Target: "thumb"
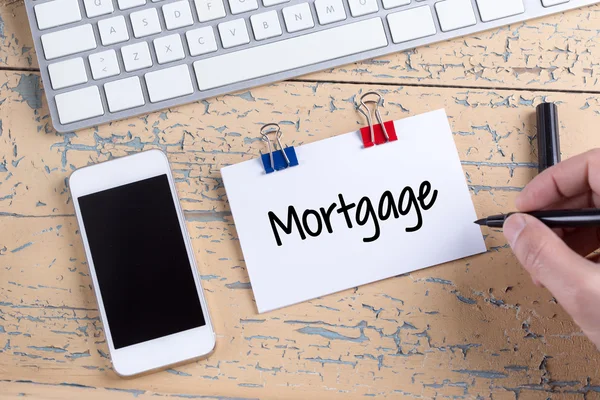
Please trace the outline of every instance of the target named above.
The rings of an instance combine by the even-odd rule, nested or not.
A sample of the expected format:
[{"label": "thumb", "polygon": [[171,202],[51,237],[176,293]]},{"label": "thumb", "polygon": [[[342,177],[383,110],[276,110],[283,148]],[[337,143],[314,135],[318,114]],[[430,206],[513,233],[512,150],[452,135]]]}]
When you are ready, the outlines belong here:
[{"label": "thumb", "polygon": [[600,348],[600,307],[596,306],[600,303],[600,274],[597,265],[580,256],[570,248],[549,228],[535,218],[524,214],[517,214],[509,217],[504,225],[504,234],[519,261],[530,274],[536,283],[540,283],[546,287],[596,345]]}]

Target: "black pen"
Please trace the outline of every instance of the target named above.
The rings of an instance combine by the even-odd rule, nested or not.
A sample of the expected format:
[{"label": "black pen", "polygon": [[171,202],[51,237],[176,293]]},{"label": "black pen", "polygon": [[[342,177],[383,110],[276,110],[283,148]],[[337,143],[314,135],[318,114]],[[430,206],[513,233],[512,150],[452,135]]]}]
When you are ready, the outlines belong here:
[{"label": "black pen", "polygon": [[[578,210],[554,210],[527,212],[523,213],[530,215],[538,219],[550,228],[563,227],[575,227],[600,226],[600,209],[580,209]],[[475,221],[476,224],[491,227],[501,228],[507,218],[516,212],[512,213],[495,215]]]}]

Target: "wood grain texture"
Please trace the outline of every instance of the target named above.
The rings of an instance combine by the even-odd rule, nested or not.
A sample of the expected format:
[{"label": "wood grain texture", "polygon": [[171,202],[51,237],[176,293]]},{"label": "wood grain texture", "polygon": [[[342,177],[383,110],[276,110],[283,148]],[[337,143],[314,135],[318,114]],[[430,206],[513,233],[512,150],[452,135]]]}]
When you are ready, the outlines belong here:
[{"label": "wood grain texture", "polygon": [[[356,129],[364,123],[354,109],[354,97],[363,90],[382,88],[368,85],[286,82],[74,133],[58,134],[51,127],[37,73],[5,72],[0,74],[0,226],[0,392],[14,397],[21,393],[43,398],[120,395],[127,396],[183,396],[195,398],[361,398],[366,396],[488,398],[595,398],[600,392],[600,356],[547,291],[533,286],[510,252],[500,232],[485,230],[488,253],[321,298],[271,313],[258,315],[219,171],[220,167],[258,156],[264,150],[258,132],[263,123],[274,121],[283,125],[286,143],[299,145]],[[75,168],[151,148],[166,150],[172,164],[218,337],[216,351],[211,358],[133,380],[119,379],[112,370],[69,194],[67,178]],[[536,174],[534,107],[543,98],[561,103],[562,149],[566,157],[600,145],[600,136],[588,130],[600,123],[600,98],[581,94],[387,86],[385,119],[399,119],[437,108],[446,108],[464,169],[479,216],[510,208],[518,191]]]},{"label": "wood grain texture", "polygon": [[[465,37],[346,66],[306,76],[300,79],[312,81],[375,82],[382,84],[438,85],[447,86],[517,88],[595,92],[600,90],[598,59],[600,55],[599,37],[600,15],[600,4]],[[0,0],[0,67],[23,68],[38,68],[23,0]]]},{"label": "wood grain texture", "polygon": [[39,68],[36,59],[33,41],[30,30],[25,7],[23,1],[19,0],[0,0],[0,69],[5,68],[26,69],[35,68]]},{"label": "wood grain texture", "polygon": [[[212,399],[349,399],[369,397],[403,398],[600,399],[600,355],[546,290],[534,287],[509,250],[500,231],[484,230],[488,253],[350,290],[258,316],[219,170],[222,166],[257,157],[264,149],[258,132],[263,123],[279,122],[284,129],[286,143],[299,145],[357,129],[365,123],[352,106],[356,95],[370,89],[383,91],[387,100],[384,119],[399,119],[441,107],[447,110],[459,155],[479,216],[510,209],[519,190],[537,174],[534,107],[543,100],[559,102],[563,158],[600,146],[600,100],[597,63],[600,5],[306,76],[294,82],[280,83],[74,133],[58,134],[52,129],[22,0],[0,0],[0,398],[56,399],[146,399],[159,397]],[[156,147],[167,153],[174,172],[218,338],[216,351],[211,358],[132,380],[119,379],[112,370],[69,193],[67,178],[75,168]]]}]

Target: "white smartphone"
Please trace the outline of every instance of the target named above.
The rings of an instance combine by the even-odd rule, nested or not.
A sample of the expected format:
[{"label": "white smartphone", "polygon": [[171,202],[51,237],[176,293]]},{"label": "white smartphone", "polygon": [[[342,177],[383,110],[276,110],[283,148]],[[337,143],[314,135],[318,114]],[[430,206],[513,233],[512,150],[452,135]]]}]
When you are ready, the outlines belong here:
[{"label": "white smartphone", "polygon": [[122,376],[130,376],[206,356],[215,348],[215,337],[203,293],[189,237],[166,155],[157,149],[79,169],[71,175],[69,183],[107,342],[115,372]]}]

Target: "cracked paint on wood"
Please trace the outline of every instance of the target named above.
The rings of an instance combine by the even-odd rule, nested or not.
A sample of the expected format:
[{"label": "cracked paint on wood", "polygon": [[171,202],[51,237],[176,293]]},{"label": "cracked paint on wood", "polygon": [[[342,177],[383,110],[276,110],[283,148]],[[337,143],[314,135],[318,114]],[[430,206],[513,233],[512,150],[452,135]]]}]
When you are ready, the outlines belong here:
[{"label": "cracked paint on wood", "polygon": [[[301,78],[311,81],[376,82],[384,84],[441,85],[479,87],[490,87],[565,90],[596,92],[600,89],[598,61],[600,50],[598,45],[600,17],[600,4],[558,14],[428,46],[336,68]],[[24,5],[22,0],[0,0],[0,67],[23,68],[38,68]]]},{"label": "cracked paint on wood", "polygon": [[[533,399],[600,398],[600,355],[546,290],[534,287],[526,273],[520,268],[499,231],[484,230],[488,253],[335,294],[259,316],[219,172],[220,167],[256,157],[264,150],[258,131],[263,123],[275,121],[282,125],[286,143],[300,145],[356,129],[365,123],[353,109],[353,99],[362,90],[382,88],[374,85],[286,82],[73,133],[60,134],[53,131],[37,73],[0,72],[0,282],[0,391],[13,398],[24,392],[34,397],[85,398],[149,398],[153,396],[218,399],[245,398],[305,399],[309,397],[339,399],[374,397]],[[119,379],[112,371],[66,180],[75,168],[152,148],[166,150],[173,169],[218,338],[216,351],[210,358],[132,380]],[[387,86],[385,119],[399,119],[444,106],[447,111],[459,153],[479,216],[510,209],[519,190],[536,174],[534,106],[544,99],[560,102],[563,153],[566,157],[600,145],[600,136],[588,130],[600,122],[600,99],[594,95],[503,90]]]},{"label": "cracked paint on wood", "polygon": [[34,47],[25,7],[23,1],[19,0],[0,0],[0,70],[3,67],[20,68],[38,68]]},{"label": "cracked paint on wood", "polygon": [[[41,94],[35,73],[3,73],[6,83],[0,89],[0,96],[7,99],[0,112],[3,121],[0,145],[4,158],[0,160],[0,171],[7,176],[0,187],[0,212],[7,214],[44,216],[72,213],[66,178],[74,169],[97,162],[151,148],[160,148],[169,154],[184,209],[195,212],[195,218],[223,220],[229,214],[220,172],[220,167],[259,156],[264,147],[259,131],[264,123],[275,121],[282,126],[287,144],[298,145],[355,130],[364,124],[361,115],[353,110],[355,96],[361,91],[377,87],[351,84],[282,83],[239,94],[234,94],[74,133],[58,134],[52,129],[44,98]],[[600,122],[600,100],[599,96],[557,93],[502,91],[403,87],[398,86],[384,91],[388,102],[383,114],[386,118],[397,119],[439,108],[447,110],[468,183],[476,196],[485,200],[485,204],[497,204],[512,198],[537,173],[534,106],[544,99],[561,103],[561,122],[564,135],[562,149],[565,156],[579,153],[598,144],[600,138],[588,129]],[[9,115],[22,115],[28,118],[12,119]],[[28,179],[36,185],[24,185]]]},{"label": "cracked paint on wood", "polygon": [[[302,82],[280,83],[74,133],[59,134],[52,130],[22,0],[0,0],[0,397],[145,399],[160,397],[220,400],[267,398],[297,399],[314,398],[342,399],[372,397],[399,398],[600,399],[600,355],[547,291],[534,287],[512,255],[500,231],[484,230],[488,253],[338,293],[258,316],[219,171],[220,167],[256,157],[264,150],[258,130],[264,122],[280,122],[288,144],[300,145],[356,129],[364,123],[351,104],[360,90],[386,90],[385,119],[398,119],[444,106],[447,111],[465,174],[479,216],[509,210],[518,192],[537,173],[534,106],[544,100],[560,102],[561,142],[564,158],[600,145],[600,138],[593,128],[599,125],[597,46],[600,6],[594,6],[302,77]],[[120,380],[112,370],[66,181],[74,168],[151,148],[166,150],[172,165],[218,337],[217,349],[211,358],[132,380]]]}]

